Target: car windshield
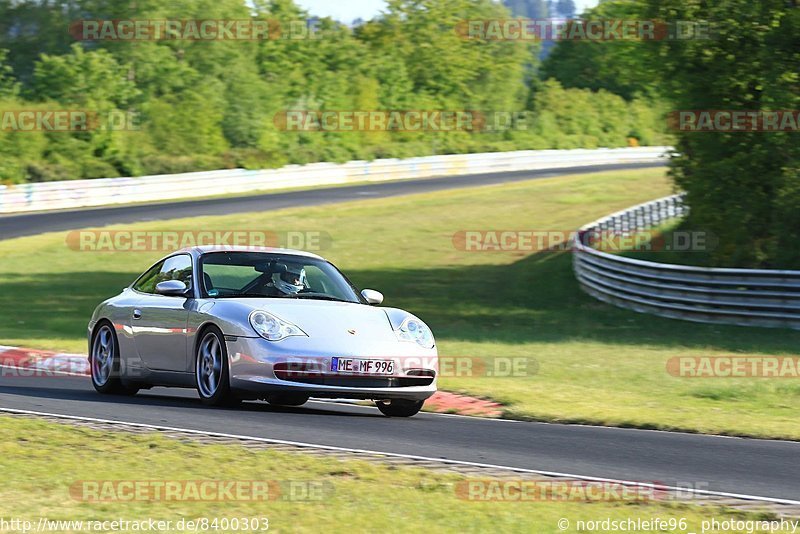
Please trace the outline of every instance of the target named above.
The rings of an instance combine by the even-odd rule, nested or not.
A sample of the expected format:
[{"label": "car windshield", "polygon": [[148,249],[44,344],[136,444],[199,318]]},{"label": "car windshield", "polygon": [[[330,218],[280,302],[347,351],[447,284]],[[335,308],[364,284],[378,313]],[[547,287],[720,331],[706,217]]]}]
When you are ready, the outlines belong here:
[{"label": "car windshield", "polygon": [[326,261],[316,258],[287,254],[255,252],[212,252],[202,256],[200,266],[202,274],[201,291],[204,297],[219,298],[292,298],[340,301],[358,303],[364,302],[353,285],[332,265]]}]

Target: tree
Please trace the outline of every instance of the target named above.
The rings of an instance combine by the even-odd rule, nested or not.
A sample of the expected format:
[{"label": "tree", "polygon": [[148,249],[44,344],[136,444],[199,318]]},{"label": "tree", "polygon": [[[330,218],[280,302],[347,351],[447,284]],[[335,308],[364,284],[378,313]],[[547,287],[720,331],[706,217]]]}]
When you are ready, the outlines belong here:
[{"label": "tree", "polygon": [[66,30],[71,22],[80,18],[81,9],[77,2],[70,0],[49,0],[45,2],[34,0],[0,0],[0,48],[9,50],[7,61],[20,81],[26,82],[30,80],[36,60],[41,53],[56,54],[67,53],[74,40]]},{"label": "tree", "polygon": [[80,44],[73,44],[70,54],[58,56],[43,54],[34,67],[32,91],[40,100],[51,99],[67,105],[85,106],[94,111],[106,111],[112,108],[126,109],[129,103],[137,94],[137,88],[127,78],[127,67],[119,64],[111,54],[104,50],[99,50],[86,52]]},{"label": "tree", "polygon": [[[630,101],[638,95],[655,96],[658,91],[660,75],[656,55],[663,43],[643,41],[600,40],[582,41],[563,40],[556,43],[543,63],[540,75],[542,79],[553,78],[557,80],[565,87],[586,88],[596,90],[602,89],[619,95]],[[587,11],[582,17],[587,20],[642,20],[645,7],[640,1],[618,0],[608,0]]]},{"label": "tree", "polygon": [[[723,266],[768,266],[797,268],[800,263],[800,146],[796,132],[766,132],[707,133],[679,132],[672,169],[676,184],[686,192],[690,208],[689,225],[714,232],[721,245],[712,253],[712,260]],[[712,39],[669,41],[660,49],[659,61],[662,86],[677,110],[729,110],[756,111],[800,109],[800,9],[783,0],[731,0],[720,3],[678,0],[649,0],[649,17],[664,20],[713,21]]]},{"label": "tree", "polygon": [[13,70],[11,66],[7,64],[7,59],[8,51],[0,49],[0,100],[12,98],[17,96],[19,92],[19,84],[16,80],[13,74]]}]

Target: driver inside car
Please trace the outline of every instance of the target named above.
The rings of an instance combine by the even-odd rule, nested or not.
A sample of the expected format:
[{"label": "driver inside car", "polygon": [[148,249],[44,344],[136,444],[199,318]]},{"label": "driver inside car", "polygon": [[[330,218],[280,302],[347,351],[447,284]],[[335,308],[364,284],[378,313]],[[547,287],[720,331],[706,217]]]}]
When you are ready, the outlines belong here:
[{"label": "driver inside car", "polygon": [[301,265],[293,264],[287,264],[286,269],[281,272],[272,274],[272,285],[284,294],[296,294],[308,287],[305,269]]}]

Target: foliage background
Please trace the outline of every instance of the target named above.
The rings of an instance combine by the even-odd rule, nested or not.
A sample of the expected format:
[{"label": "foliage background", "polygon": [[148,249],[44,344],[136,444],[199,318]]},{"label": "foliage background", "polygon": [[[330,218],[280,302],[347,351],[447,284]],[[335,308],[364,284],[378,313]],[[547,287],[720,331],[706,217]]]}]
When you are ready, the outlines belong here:
[{"label": "foliage background", "polygon": [[[105,113],[115,110],[136,112],[140,131],[112,131],[101,129],[80,133],[0,132],[0,180],[9,183],[154,174],[237,167],[260,168],[312,162],[525,149],[592,147],[664,143],[662,108],[647,99],[621,96],[602,87],[563,87],[563,81],[544,81],[539,72],[539,43],[463,40],[454,29],[464,19],[502,19],[511,16],[503,5],[487,0],[391,0],[382,16],[351,28],[329,19],[321,19],[319,39],[283,39],[256,41],[76,41],[68,31],[71,22],[86,19],[273,19],[281,21],[315,20],[289,0],[246,2],[242,0],[187,0],[122,2],[111,0],[0,1],[0,110],[35,109],[87,109]],[[288,109],[327,110],[471,110],[528,113],[523,127],[497,132],[285,132],[274,125],[275,114]],[[516,2],[521,17],[530,14],[525,2]]]}]

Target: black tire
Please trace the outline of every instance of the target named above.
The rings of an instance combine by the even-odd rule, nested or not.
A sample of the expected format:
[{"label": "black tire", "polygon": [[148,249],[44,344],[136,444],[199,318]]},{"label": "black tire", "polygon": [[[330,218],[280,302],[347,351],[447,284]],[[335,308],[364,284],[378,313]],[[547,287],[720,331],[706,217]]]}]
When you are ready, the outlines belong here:
[{"label": "black tire", "polygon": [[421,409],[423,407],[424,401],[415,401],[399,399],[395,399],[388,402],[380,401],[376,401],[376,405],[383,414],[390,417],[410,417],[416,415]]},{"label": "black tire", "polygon": [[309,396],[307,395],[292,393],[282,393],[280,394],[276,394],[269,396],[266,400],[270,405],[285,406],[302,406],[309,400]]},{"label": "black tire", "polygon": [[105,320],[98,323],[92,337],[91,352],[89,360],[92,384],[97,392],[104,394],[123,395],[130,396],[135,395],[139,388],[124,384],[121,379],[120,366],[120,352],[118,340],[112,324]]},{"label": "black tire", "polygon": [[[241,401],[234,396],[230,388],[228,355],[223,333],[215,326],[208,326],[202,333],[196,346],[195,353],[194,371],[196,388],[202,403],[211,406],[235,406]],[[219,365],[217,369],[214,362],[209,363],[208,356],[214,354],[218,349]],[[214,383],[212,384],[208,373],[210,364],[214,375]]]}]

